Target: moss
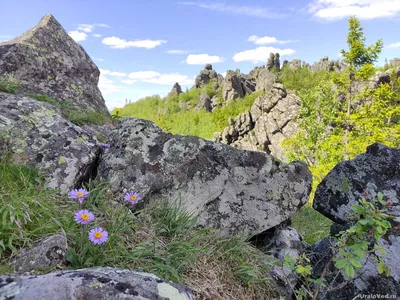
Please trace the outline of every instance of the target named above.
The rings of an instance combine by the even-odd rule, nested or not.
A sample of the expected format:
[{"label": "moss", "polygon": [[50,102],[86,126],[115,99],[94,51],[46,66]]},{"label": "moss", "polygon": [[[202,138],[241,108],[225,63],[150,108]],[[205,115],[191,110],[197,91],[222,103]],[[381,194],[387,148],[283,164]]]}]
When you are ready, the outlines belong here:
[{"label": "moss", "polygon": [[58,159],[58,163],[59,165],[65,163],[66,162],[66,158],[63,156],[59,156]]}]

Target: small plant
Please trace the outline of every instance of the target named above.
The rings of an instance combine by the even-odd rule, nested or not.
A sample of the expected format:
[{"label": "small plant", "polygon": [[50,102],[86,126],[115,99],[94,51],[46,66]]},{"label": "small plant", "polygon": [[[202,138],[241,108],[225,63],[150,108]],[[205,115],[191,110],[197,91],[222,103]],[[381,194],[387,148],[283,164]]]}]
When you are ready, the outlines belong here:
[{"label": "small plant", "polygon": [[[317,299],[321,287],[326,287],[325,277],[333,261],[336,269],[342,271],[351,281],[356,275],[356,270],[362,268],[364,259],[368,256],[374,256],[378,264],[378,273],[386,276],[390,276],[390,269],[381,256],[386,253],[385,249],[378,244],[380,240],[392,227],[390,221],[396,218],[386,213],[391,206],[391,202],[384,201],[382,192],[377,194],[377,199],[368,202],[365,197],[369,195],[366,189],[365,196],[360,198],[359,205],[353,205],[348,218],[354,220],[355,224],[350,228],[341,232],[333,248],[333,257],[329,260],[320,277],[316,279],[311,277],[312,273],[312,268],[310,264],[310,260],[303,254],[296,261],[289,256],[285,257],[284,266],[299,275],[302,283],[300,288],[295,291],[297,299]],[[327,286],[327,292],[336,288]]]},{"label": "small plant", "polygon": [[21,87],[19,82],[17,79],[10,77],[5,79],[4,78],[0,78],[0,91],[12,94],[16,94],[17,92],[20,88]]}]

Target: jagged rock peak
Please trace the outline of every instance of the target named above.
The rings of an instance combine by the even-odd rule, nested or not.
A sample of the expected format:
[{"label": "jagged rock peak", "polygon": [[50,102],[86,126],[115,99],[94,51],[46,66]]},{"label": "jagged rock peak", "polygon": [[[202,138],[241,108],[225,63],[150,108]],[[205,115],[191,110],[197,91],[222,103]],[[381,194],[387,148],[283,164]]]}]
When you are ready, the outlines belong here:
[{"label": "jagged rock peak", "polygon": [[204,69],[207,70],[212,70],[212,65],[210,64],[206,64]]},{"label": "jagged rock peak", "polygon": [[168,95],[168,97],[175,95],[178,95],[183,92],[182,91],[181,87],[177,81],[173,86],[171,91]]},{"label": "jagged rock peak", "polygon": [[108,114],[108,110],[98,86],[100,71],[83,48],[72,39],[53,15],[48,14],[41,19],[38,25],[12,40],[0,44],[0,78],[13,77],[20,82],[23,92],[44,94],[57,100],[69,100],[71,105],[81,109],[88,109],[100,111]]}]

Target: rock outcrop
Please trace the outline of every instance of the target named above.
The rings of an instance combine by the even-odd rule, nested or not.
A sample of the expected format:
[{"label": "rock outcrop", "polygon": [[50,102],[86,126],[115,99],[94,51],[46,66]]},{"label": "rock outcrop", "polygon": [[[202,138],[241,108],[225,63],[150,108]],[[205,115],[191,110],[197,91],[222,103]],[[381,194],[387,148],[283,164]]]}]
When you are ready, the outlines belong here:
[{"label": "rock outcrop", "polygon": [[256,151],[263,151],[276,157],[281,160],[285,160],[281,143],[284,139],[293,135],[297,130],[297,122],[298,112],[301,102],[300,98],[292,94],[288,95],[282,84],[274,84],[270,92],[257,98],[251,108],[251,112],[245,112],[232,120],[230,126],[224,129],[222,133],[219,133],[214,136],[214,141],[225,143],[241,149]]},{"label": "rock outcrop", "polygon": [[307,201],[311,186],[311,174],[305,164],[298,162],[287,165],[266,154],[255,152],[238,150],[223,144],[218,144],[196,137],[173,135],[163,131],[150,121],[129,118],[119,121],[110,138],[111,148],[103,155],[99,167],[98,173],[101,178],[112,181],[111,190],[122,195],[128,191],[136,191],[141,193],[147,201],[155,201],[161,197],[174,201],[181,199],[184,207],[187,211],[199,216],[198,225],[221,229],[221,233],[229,235],[238,233],[247,234],[257,234],[277,225],[287,219]]},{"label": "rock outcrop", "polygon": [[179,86],[179,83],[175,83],[173,86],[172,90],[170,92],[167,97],[170,97],[176,95],[178,95],[183,92],[182,91],[180,84]]},{"label": "rock outcrop", "polygon": [[280,57],[279,53],[273,54],[274,53],[270,53],[270,56],[267,62],[267,64],[266,66],[269,71],[273,71],[278,72],[280,71]]},{"label": "rock outcrop", "polygon": [[202,93],[199,98],[199,101],[194,110],[205,109],[210,112],[212,111],[213,106],[212,101],[209,96],[205,93]]},{"label": "rock outcrop", "polygon": [[165,281],[152,274],[108,267],[96,267],[92,268],[66,271],[57,271],[42,275],[30,276],[0,276],[0,299],[12,299],[16,300],[37,299],[68,300],[91,299],[102,299],[117,300],[121,299],[132,300],[161,300],[165,299],[184,300],[190,300],[194,298],[188,291],[181,286],[170,282]]},{"label": "rock outcrop", "polygon": [[47,15],[41,19],[39,24],[22,35],[10,41],[0,43],[0,77],[7,78],[11,77],[17,79],[21,85],[24,92],[44,94],[57,100],[68,100],[79,109],[90,109],[109,114],[103,98],[98,86],[100,71],[83,48],[72,39],[52,15]]},{"label": "rock outcrop", "polygon": [[99,149],[97,140],[80,127],[75,125],[63,117],[58,109],[50,104],[34,100],[28,97],[16,96],[0,92],[0,135],[4,136],[7,150],[8,159],[35,167],[43,173],[47,180],[48,187],[58,188],[64,193],[78,185],[89,177],[96,162]]},{"label": "rock outcrop", "polygon": [[232,71],[233,70],[228,70],[223,83],[222,88],[222,96],[224,100],[224,101],[228,102],[244,96],[245,92],[243,88],[242,83],[240,79],[240,73]]},{"label": "rock outcrop", "polygon": [[205,67],[195,79],[195,87],[198,88],[208,84],[211,80],[215,80],[217,82],[221,81],[216,71],[212,69],[212,65],[211,64],[207,64]]},{"label": "rock outcrop", "polygon": [[269,91],[272,87],[274,83],[276,83],[277,78],[277,74],[269,71],[267,68],[263,67],[256,67],[250,72],[250,76],[254,82],[256,91]]}]

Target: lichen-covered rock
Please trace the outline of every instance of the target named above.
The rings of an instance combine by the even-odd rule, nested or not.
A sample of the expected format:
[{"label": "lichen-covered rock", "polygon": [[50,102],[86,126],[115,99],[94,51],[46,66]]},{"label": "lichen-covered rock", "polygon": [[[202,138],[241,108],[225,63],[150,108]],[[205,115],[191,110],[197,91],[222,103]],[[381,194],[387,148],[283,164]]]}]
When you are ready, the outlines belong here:
[{"label": "lichen-covered rock", "polygon": [[365,154],[361,154],[352,160],[343,161],[336,165],[328,174],[317,187],[313,203],[313,207],[318,211],[334,221],[343,224],[348,221],[346,214],[350,212],[353,204],[358,204],[359,199],[365,195],[365,189],[368,193],[367,200],[376,199],[378,191],[383,193],[385,201],[391,201],[393,205],[392,214],[400,218],[400,149],[391,148],[379,143],[376,143],[368,147]]},{"label": "lichen-covered rock", "polygon": [[57,234],[45,238],[36,245],[30,249],[26,251],[21,251],[20,256],[16,258],[15,263],[15,268],[16,272],[21,273],[29,272],[34,270],[39,271],[58,266],[62,266],[66,262],[67,244],[67,237],[63,234]]},{"label": "lichen-covered rock", "polygon": [[240,149],[255,151],[263,151],[276,157],[282,160],[286,160],[281,144],[284,139],[294,135],[297,130],[297,121],[298,113],[301,103],[300,98],[295,95],[287,93],[282,84],[275,83],[269,93],[262,95],[256,99],[251,108],[251,112],[246,114],[247,118],[242,114],[235,118],[232,124],[223,130],[223,132],[214,136],[214,141],[225,143]]},{"label": "lichen-covered rock", "polygon": [[62,300],[78,300],[82,299],[89,300],[97,300],[101,299],[114,300],[118,300],[122,299],[129,300],[191,300],[195,298],[184,288],[176,284],[162,280],[152,274],[132,271],[130,270],[105,267],[92,268],[76,270],[51,272],[47,274],[34,276],[0,276],[0,299],[29,300],[43,299]]},{"label": "lichen-covered rock", "polygon": [[277,74],[270,72],[267,68],[263,67],[255,67],[250,73],[250,75],[255,83],[255,90],[258,91],[269,91],[275,83],[277,79]]},{"label": "lichen-covered rock", "polygon": [[180,198],[186,210],[200,217],[197,224],[221,229],[224,234],[244,233],[249,234],[256,234],[279,224],[289,218],[301,206],[307,202],[311,187],[311,174],[305,164],[297,162],[287,165],[264,153],[239,150],[223,144],[217,144],[197,137],[173,135],[162,130],[150,121],[128,118],[119,121],[110,138],[111,148],[103,155],[98,171],[99,177],[111,181],[111,190],[122,195],[128,191],[135,191],[144,195],[144,201],[164,197],[173,202]]},{"label": "lichen-covered rock", "polygon": [[35,167],[45,175],[48,187],[53,188],[59,188],[63,194],[72,188],[80,185],[83,181],[88,179],[95,165],[98,152],[97,140],[81,128],[62,117],[60,111],[52,105],[34,100],[28,97],[16,96],[0,92],[0,135],[4,136],[7,146],[8,158],[15,162],[26,164]]},{"label": "lichen-covered rock", "polygon": [[52,15],[46,15],[41,20],[39,24],[22,35],[12,40],[0,43],[0,77],[12,77],[18,80],[25,92],[41,93],[49,96],[57,100],[68,100],[79,109],[90,109],[109,114],[103,98],[98,86],[100,71],[83,48],[72,39]]}]

